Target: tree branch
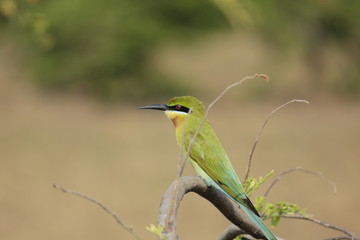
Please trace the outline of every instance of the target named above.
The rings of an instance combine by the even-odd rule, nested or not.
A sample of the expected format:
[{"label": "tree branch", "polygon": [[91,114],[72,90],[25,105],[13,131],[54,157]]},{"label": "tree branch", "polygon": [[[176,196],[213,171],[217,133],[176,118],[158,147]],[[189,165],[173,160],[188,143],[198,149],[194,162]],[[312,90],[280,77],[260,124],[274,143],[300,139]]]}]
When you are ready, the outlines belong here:
[{"label": "tree branch", "polygon": [[[178,193],[175,199],[175,208],[172,212],[168,209],[172,207],[172,197],[174,181],[168,188],[162,200],[158,217],[158,224],[164,227],[163,232],[164,237],[169,240],[174,240],[178,239],[175,223],[176,213],[179,207],[181,201],[185,194],[189,192],[195,192],[210,202],[231,222],[248,234],[258,239],[265,239],[265,237],[253,222],[249,219],[245,213],[241,211],[238,207],[222,193],[214,187],[209,188],[201,178],[197,176],[184,176],[180,178],[178,185]],[[168,214],[172,214],[169,217]]]},{"label": "tree branch", "polygon": [[336,237],[329,237],[331,238],[321,239],[324,240],[349,240],[349,239],[353,240],[356,239],[348,236],[338,236]]},{"label": "tree branch", "polygon": [[339,231],[347,235],[348,238],[343,238],[345,237],[339,238],[327,238],[330,239],[345,239],[360,240],[360,237],[357,236],[353,233],[342,227],[330,224],[314,218],[301,215],[293,214],[295,215],[286,215],[280,216],[284,218],[298,219],[310,221],[314,223],[318,224],[324,227],[329,228],[334,230]]},{"label": "tree branch", "polygon": [[[164,238],[170,240],[178,240],[179,238],[176,232],[175,220],[177,211],[184,195],[190,192],[194,192],[206,199],[214,205],[232,224],[226,228],[218,238],[218,240],[231,240],[235,237],[241,234],[248,235],[243,237],[244,240],[265,239],[264,235],[242,210],[222,193],[214,187],[207,187],[206,183],[198,176],[182,176],[178,182],[178,193],[175,199],[172,195],[175,181],[169,186],[162,200],[158,217],[158,225],[164,226],[162,234]],[[282,218],[288,218],[306,220],[343,233],[347,236],[340,236],[328,238],[322,240],[339,240],[343,239],[360,240],[358,236],[344,228],[340,226],[333,225],[311,217],[296,214],[294,215],[283,215]],[[168,210],[173,207],[173,212]],[[284,239],[277,237],[278,240],[284,240]]]}]

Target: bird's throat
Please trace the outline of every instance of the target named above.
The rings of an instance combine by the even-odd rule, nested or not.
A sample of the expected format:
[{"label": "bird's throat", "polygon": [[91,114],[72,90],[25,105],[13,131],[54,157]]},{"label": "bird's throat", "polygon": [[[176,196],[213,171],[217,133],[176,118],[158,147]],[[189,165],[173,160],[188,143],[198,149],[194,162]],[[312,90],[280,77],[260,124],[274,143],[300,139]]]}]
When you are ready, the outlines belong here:
[{"label": "bird's throat", "polygon": [[176,128],[177,128],[183,125],[187,115],[187,113],[178,112],[174,111],[165,111],[166,116],[172,121],[175,127]]}]

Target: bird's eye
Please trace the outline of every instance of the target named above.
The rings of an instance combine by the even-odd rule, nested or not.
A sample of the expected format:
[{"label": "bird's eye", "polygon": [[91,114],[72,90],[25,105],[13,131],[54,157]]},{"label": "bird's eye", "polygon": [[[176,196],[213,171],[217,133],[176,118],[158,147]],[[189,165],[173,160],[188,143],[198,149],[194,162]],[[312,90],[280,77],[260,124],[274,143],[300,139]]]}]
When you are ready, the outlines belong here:
[{"label": "bird's eye", "polygon": [[178,110],[182,109],[181,108],[181,105],[177,104],[176,106],[175,104],[175,109]]}]

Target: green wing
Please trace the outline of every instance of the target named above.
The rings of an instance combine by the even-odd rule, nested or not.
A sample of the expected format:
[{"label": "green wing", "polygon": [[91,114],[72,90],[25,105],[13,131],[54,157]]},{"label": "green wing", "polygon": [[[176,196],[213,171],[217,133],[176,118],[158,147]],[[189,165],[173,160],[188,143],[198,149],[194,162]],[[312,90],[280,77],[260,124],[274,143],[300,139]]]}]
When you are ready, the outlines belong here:
[{"label": "green wing", "polygon": [[[194,142],[190,151],[190,157],[193,162],[194,167],[198,173],[204,180],[211,179],[216,184],[215,186],[235,201],[245,206],[259,216],[259,215],[255,208],[246,195],[246,194],[237,175],[236,174],[226,153],[212,129],[211,129],[207,131],[201,131]],[[188,146],[189,141],[185,141],[187,146]],[[189,135],[193,137],[193,134]]]}]

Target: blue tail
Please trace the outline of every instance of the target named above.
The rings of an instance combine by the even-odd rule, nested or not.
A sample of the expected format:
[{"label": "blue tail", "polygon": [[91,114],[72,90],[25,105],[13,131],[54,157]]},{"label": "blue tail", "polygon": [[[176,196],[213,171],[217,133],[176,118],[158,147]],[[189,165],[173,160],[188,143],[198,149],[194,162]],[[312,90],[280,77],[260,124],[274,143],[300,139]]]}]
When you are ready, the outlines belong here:
[{"label": "blue tail", "polygon": [[271,232],[260,217],[256,215],[253,211],[245,206],[242,206],[242,204],[239,204],[242,209],[243,210],[244,210],[249,217],[257,226],[262,232],[265,236],[266,236],[267,240],[277,240],[277,239]]}]

